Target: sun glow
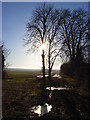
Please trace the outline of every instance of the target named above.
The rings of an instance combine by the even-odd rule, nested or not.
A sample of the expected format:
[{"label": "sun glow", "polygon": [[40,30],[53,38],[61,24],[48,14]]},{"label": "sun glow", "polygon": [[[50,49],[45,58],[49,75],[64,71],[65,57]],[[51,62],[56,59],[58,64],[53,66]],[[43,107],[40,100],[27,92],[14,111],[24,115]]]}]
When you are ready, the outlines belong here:
[{"label": "sun glow", "polygon": [[41,44],[40,48],[41,52],[42,50],[46,51],[46,43],[42,43],[44,44]]}]

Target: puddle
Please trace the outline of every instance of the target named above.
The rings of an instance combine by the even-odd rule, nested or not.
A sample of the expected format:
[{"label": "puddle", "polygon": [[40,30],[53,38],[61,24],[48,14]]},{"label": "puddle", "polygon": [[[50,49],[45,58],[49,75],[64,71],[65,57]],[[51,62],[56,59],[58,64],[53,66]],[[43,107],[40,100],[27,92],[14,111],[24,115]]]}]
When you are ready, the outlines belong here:
[{"label": "puddle", "polygon": [[45,89],[49,90],[53,90],[51,91],[56,90],[70,90],[70,88],[62,87],[48,87]]},{"label": "puddle", "polygon": [[59,74],[56,74],[52,77],[58,78],[62,78],[61,77]]},{"label": "puddle", "polygon": [[31,113],[32,112],[37,113],[39,117],[44,115],[45,114],[46,114],[51,111],[52,107],[52,105],[50,105],[46,103],[47,104],[45,104],[42,106],[40,105],[32,107]]},{"label": "puddle", "polygon": [[[42,78],[44,76],[42,75],[37,75],[38,78]],[[48,77],[48,75],[45,75],[45,77]]]},{"label": "puddle", "polygon": [[51,91],[49,95],[49,99],[51,99],[53,91],[56,90],[71,90],[71,88],[61,87],[47,87],[46,89]]},{"label": "puddle", "polygon": [[[30,118],[34,118],[35,116],[39,117],[44,115],[48,113],[52,110],[52,105],[50,105],[46,103],[42,106],[40,105],[32,107],[30,111]],[[72,88],[62,87],[48,87],[45,89],[50,90],[49,99],[53,98],[52,97],[53,91],[56,90],[70,90]]]},{"label": "puddle", "polygon": [[[54,74],[56,75],[53,75],[53,77],[60,78],[62,77],[58,74]],[[44,76],[42,75],[37,75],[38,78],[42,78]],[[45,75],[45,77],[48,77],[48,75]]]}]

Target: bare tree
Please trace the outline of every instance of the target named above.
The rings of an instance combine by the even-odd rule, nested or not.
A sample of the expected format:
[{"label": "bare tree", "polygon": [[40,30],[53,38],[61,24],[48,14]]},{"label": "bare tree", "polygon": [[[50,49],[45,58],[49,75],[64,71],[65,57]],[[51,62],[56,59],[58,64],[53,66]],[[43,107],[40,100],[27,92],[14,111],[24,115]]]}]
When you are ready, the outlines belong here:
[{"label": "bare tree", "polygon": [[[44,3],[35,10],[34,10],[32,18],[32,21],[28,22],[27,27],[28,35],[28,39],[26,39],[26,45],[31,45],[31,46],[29,50],[32,50],[30,49],[34,50],[34,51],[42,45],[46,43],[47,39],[48,27],[49,29],[50,21],[50,17],[52,13],[53,9],[53,7],[49,5],[46,5],[46,3]],[[44,97],[45,95],[45,51],[46,50],[42,49],[42,64],[43,68],[42,66],[43,70],[43,87],[42,98],[46,98]],[[42,105],[45,101],[45,100],[41,100],[43,101]]]},{"label": "bare tree", "polygon": [[60,23],[61,25],[61,19],[63,18],[60,17],[59,10],[55,9],[52,14],[50,19],[51,19],[48,31],[47,36],[48,34],[48,55],[47,53],[48,57],[48,71],[49,79],[51,82],[52,85],[51,75],[52,69],[58,55],[59,55],[60,51],[60,46],[61,36],[59,36],[61,28]]},{"label": "bare tree", "polygon": [[[49,80],[51,80],[51,72],[56,59],[59,54],[60,50],[60,44],[59,44],[61,39],[62,39],[60,35],[59,37],[60,31],[60,29],[61,25],[60,27],[61,22],[60,22],[62,18],[60,17],[59,10],[52,8],[54,7],[50,5],[46,5],[45,2],[43,5],[38,7],[33,13],[32,21],[28,23],[27,27],[28,29],[28,40],[26,40],[26,45],[27,45],[31,44],[31,48],[29,50],[33,49],[32,50],[34,51],[42,45],[46,43],[47,44],[46,59],[49,59],[47,60],[48,66],[48,70]],[[43,48],[42,51],[42,60],[43,68],[42,66],[43,70],[43,77],[45,80],[45,52]]]},{"label": "bare tree", "polygon": [[88,38],[87,40],[88,30],[88,18],[87,11],[84,10],[79,8],[80,9],[75,9],[75,10],[71,12],[70,10],[66,9],[62,10],[62,13],[61,13],[63,20],[62,18],[62,23],[61,28],[62,26],[62,32],[61,32],[64,38],[62,48],[62,52],[63,50],[65,54],[69,59],[71,63],[78,63],[78,64],[82,62],[83,62],[83,60],[87,54],[87,44]]}]

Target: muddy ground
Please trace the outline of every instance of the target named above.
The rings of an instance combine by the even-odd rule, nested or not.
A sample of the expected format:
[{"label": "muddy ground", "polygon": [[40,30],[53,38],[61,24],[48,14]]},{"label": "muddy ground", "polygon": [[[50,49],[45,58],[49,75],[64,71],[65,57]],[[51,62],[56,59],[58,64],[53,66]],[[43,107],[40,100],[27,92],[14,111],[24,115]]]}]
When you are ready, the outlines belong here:
[{"label": "muddy ground", "polygon": [[[47,103],[51,105],[52,105],[52,107],[51,112],[50,112],[47,114],[37,119],[37,116],[36,119],[34,118],[36,120],[90,120],[90,112],[89,105],[90,103],[88,99],[78,94],[73,90],[65,90],[57,91],[59,90],[54,90],[52,94],[52,97],[49,99],[48,99]],[[48,93],[50,93],[49,90]]]}]

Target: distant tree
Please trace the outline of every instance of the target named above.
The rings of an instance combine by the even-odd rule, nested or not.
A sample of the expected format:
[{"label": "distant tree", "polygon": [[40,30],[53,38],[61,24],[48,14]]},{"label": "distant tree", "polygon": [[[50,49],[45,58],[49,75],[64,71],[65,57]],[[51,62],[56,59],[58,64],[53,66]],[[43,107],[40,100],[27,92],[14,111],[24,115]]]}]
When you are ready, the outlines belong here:
[{"label": "distant tree", "polygon": [[62,26],[61,24],[62,30],[61,35],[62,35],[64,39],[62,43],[62,50],[67,57],[70,62],[72,63],[76,63],[78,64],[83,62],[86,57],[87,59],[87,48],[88,36],[87,38],[88,34],[88,16],[87,11],[84,10],[79,8],[80,9],[76,9],[71,12],[69,9],[65,9],[61,11],[61,15],[63,19],[62,20]]}]

